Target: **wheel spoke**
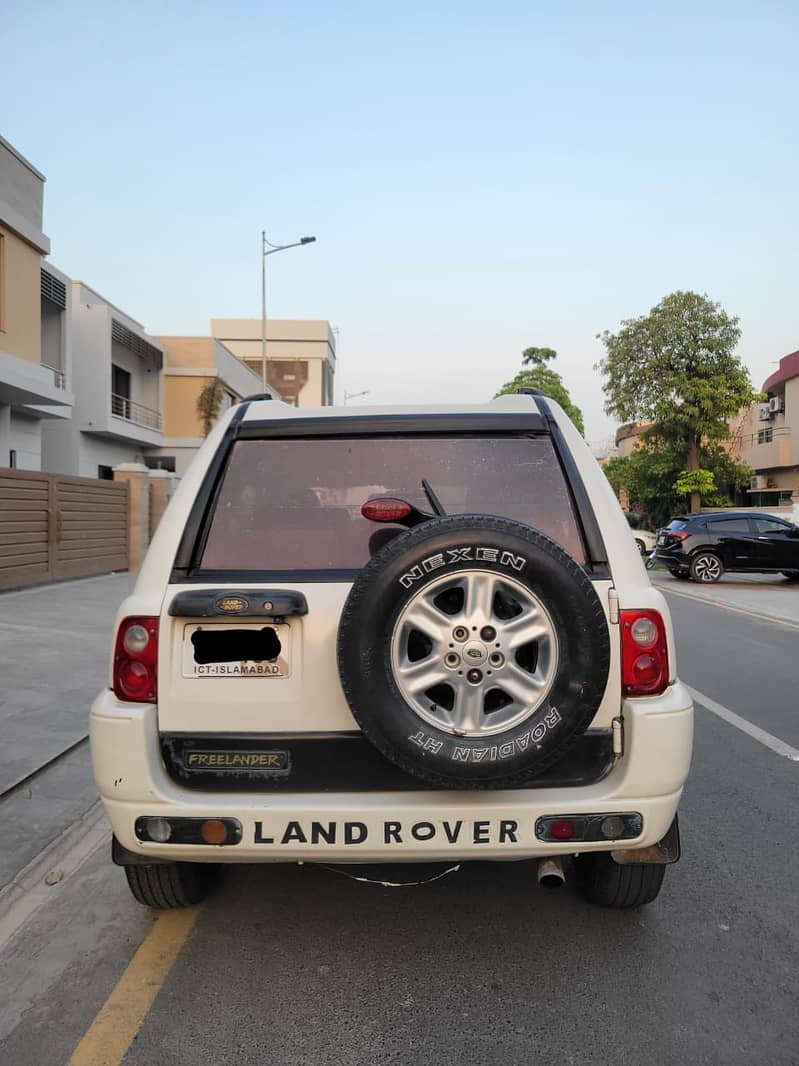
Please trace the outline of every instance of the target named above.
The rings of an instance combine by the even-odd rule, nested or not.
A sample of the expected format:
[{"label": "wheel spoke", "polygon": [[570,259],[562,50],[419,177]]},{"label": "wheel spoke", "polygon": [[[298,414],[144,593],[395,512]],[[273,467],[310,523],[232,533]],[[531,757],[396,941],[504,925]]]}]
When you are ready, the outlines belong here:
[{"label": "wheel spoke", "polygon": [[450,679],[451,675],[442,664],[438,656],[434,654],[415,662],[408,662],[400,665],[398,671],[399,679],[407,690],[414,695],[423,692],[437,684]]},{"label": "wheel spoke", "polygon": [[536,702],[540,696],[545,685],[545,679],[536,673],[530,673],[524,670],[514,662],[509,661],[500,673],[496,676],[494,685],[509,696],[517,703],[523,706],[528,706]]},{"label": "wheel spoke", "polygon": [[534,641],[540,641],[549,638],[550,628],[535,608],[528,608],[519,615],[502,625],[499,631],[500,637],[504,648],[512,650]]},{"label": "wheel spoke", "polygon": [[464,602],[462,614],[465,624],[480,627],[491,621],[493,616],[493,604],[496,582],[494,575],[489,572],[477,572],[464,575],[463,585],[464,591]]},{"label": "wheel spoke", "polygon": [[405,621],[406,628],[419,630],[435,641],[443,642],[447,640],[451,626],[451,618],[439,610],[432,602],[420,597],[406,614]]},{"label": "wheel spoke", "polygon": [[470,733],[479,732],[483,718],[483,693],[480,686],[474,686],[459,679],[461,683],[454,687],[455,695],[454,705],[451,714],[451,719],[455,730],[460,733]]}]

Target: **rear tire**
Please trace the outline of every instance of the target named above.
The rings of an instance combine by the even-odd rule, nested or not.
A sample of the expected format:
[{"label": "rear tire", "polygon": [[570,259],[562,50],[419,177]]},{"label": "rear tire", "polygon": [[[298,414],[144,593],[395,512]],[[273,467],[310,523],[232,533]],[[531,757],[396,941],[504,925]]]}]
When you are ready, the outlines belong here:
[{"label": "rear tire", "polygon": [[641,556],[645,556],[647,552],[646,546],[643,540],[635,537],[635,542],[638,548],[639,553]]},{"label": "rear tire", "polygon": [[724,568],[718,556],[714,552],[700,551],[690,561],[690,576],[693,581],[700,583],[716,583],[724,573]]},{"label": "rear tire", "polygon": [[585,899],[596,905],[621,909],[635,908],[650,903],[656,899],[660,891],[665,874],[665,865],[647,863],[623,865],[616,863],[608,852],[579,854],[574,860],[579,890]]},{"label": "rear tire", "polygon": [[173,909],[192,905],[201,902],[215,887],[221,878],[222,865],[184,862],[132,865],[124,867],[130,891],[139,904],[158,909]]}]

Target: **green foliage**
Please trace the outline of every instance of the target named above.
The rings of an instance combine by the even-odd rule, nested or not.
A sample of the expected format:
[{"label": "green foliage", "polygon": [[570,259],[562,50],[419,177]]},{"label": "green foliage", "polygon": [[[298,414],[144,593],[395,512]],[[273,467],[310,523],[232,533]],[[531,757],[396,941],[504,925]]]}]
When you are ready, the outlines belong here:
[{"label": "green foliage", "polygon": [[[676,514],[684,513],[686,500],[676,487],[685,470],[682,450],[678,442],[651,438],[628,457],[611,459],[604,467],[608,479],[616,492],[625,487],[629,495],[631,508],[644,516],[644,525],[654,529],[664,525]],[[701,474],[710,476],[713,485],[705,478],[705,488],[696,489],[688,482],[687,492],[701,492],[701,506],[712,507],[732,506],[735,492],[748,486],[751,470],[747,465],[735,462],[719,444],[708,444],[700,449]]]},{"label": "green foliage", "polygon": [[727,419],[757,399],[747,370],[734,352],[741,334],[737,318],[729,316],[719,304],[695,293],[678,291],[667,296],[645,316],[624,321],[617,335],[606,331],[600,337],[607,353],[597,367],[605,376],[606,411],[623,422],[653,422],[659,435],[688,441],[691,437],[718,440],[729,436]]},{"label": "green foliage", "polygon": [[207,380],[197,398],[196,407],[197,413],[203,425],[204,436],[207,436],[219,416],[224,392],[219,379],[215,377]]},{"label": "green foliage", "polygon": [[682,471],[675,482],[673,488],[677,494],[683,496],[695,493],[706,496],[716,491],[715,477],[711,471],[703,469],[699,469],[691,472]]},{"label": "green foliage", "polygon": [[520,387],[536,388],[561,406],[574,423],[580,433],[584,436],[584,426],[582,412],[572,401],[560,375],[546,364],[557,357],[555,349],[530,347],[524,350],[522,357],[523,367],[513,380],[504,384],[496,396],[517,392]]}]

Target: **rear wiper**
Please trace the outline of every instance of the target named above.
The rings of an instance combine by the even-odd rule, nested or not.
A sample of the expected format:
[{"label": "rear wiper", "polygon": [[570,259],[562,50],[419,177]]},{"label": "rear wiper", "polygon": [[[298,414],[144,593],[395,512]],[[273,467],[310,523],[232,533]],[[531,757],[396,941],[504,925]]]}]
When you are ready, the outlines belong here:
[{"label": "rear wiper", "polygon": [[446,512],[436,494],[426,479],[422,479],[421,483],[426,496],[433,511],[436,516],[446,516]]}]

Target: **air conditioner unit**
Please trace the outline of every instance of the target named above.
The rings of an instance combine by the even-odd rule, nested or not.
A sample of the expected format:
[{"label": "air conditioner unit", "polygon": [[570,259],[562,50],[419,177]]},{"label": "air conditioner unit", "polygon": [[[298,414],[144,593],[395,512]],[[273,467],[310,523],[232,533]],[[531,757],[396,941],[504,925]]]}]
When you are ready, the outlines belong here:
[{"label": "air conditioner unit", "polygon": [[750,490],[761,490],[767,488],[767,477],[762,475],[755,475],[750,478]]},{"label": "air conditioner unit", "polygon": [[770,413],[777,413],[783,410],[784,404],[783,398],[778,396],[769,397],[768,406]]},{"label": "air conditioner unit", "polygon": [[766,422],[770,420],[771,416],[771,412],[769,407],[765,406],[760,408],[759,415],[759,420],[762,422]]}]

